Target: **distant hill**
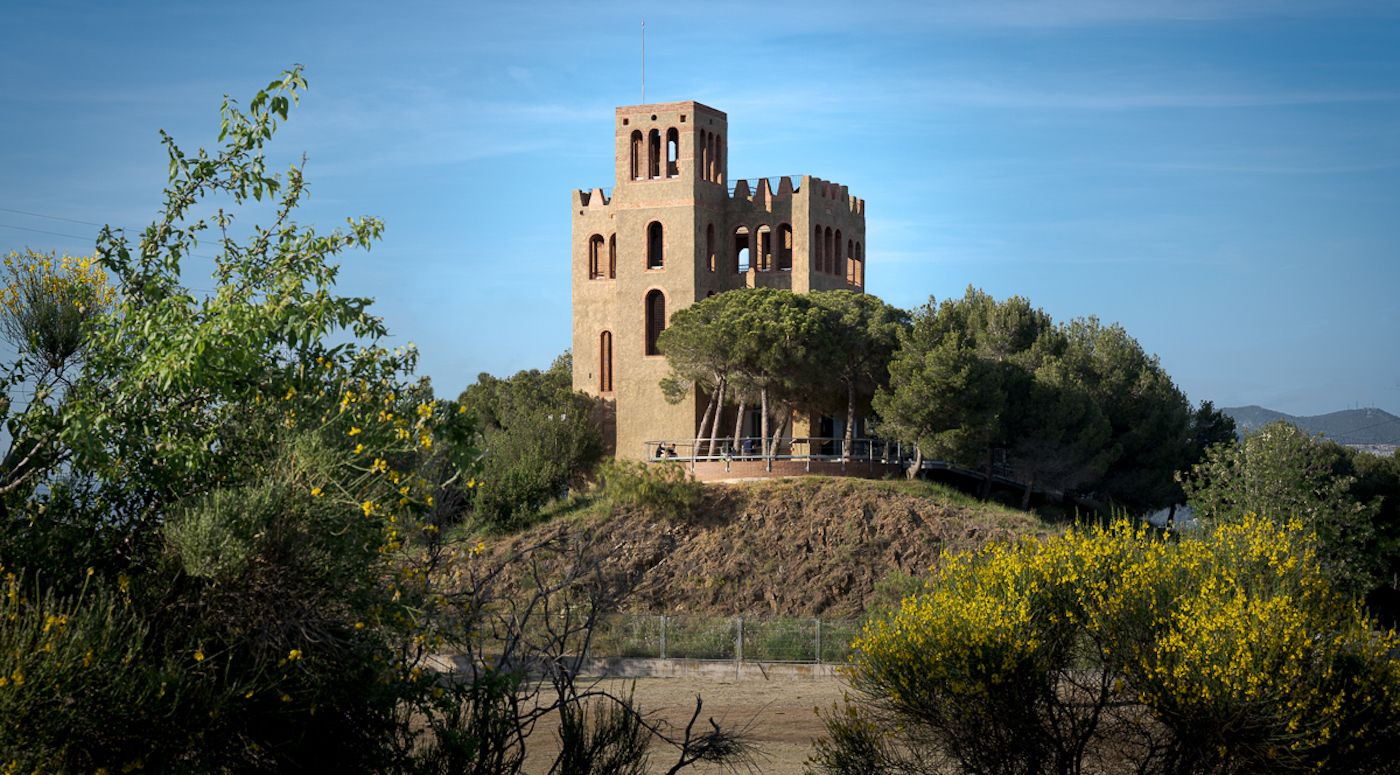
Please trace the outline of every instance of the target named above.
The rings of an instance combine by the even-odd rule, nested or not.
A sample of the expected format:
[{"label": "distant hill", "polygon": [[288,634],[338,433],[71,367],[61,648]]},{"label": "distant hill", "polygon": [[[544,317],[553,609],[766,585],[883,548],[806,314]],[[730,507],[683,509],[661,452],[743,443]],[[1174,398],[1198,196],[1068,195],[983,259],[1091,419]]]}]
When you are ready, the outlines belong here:
[{"label": "distant hill", "polygon": [[1321,434],[1329,439],[1342,444],[1387,444],[1400,445],[1400,418],[1377,408],[1354,409],[1313,416],[1294,416],[1257,406],[1225,408],[1220,410],[1235,420],[1238,431],[1242,433],[1277,420],[1286,421],[1311,434]]}]

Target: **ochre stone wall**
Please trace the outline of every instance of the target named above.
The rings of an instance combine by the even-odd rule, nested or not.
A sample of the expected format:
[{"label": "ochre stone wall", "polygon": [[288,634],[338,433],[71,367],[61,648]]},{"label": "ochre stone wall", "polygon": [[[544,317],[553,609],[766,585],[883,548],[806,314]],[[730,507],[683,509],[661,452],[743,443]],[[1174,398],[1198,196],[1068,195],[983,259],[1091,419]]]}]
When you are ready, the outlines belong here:
[{"label": "ochre stone wall", "polygon": [[[664,356],[647,354],[646,299],[653,290],[664,295],[666,316],[714,293],[741,287],[775,287],[801,291],[864,287],[865,217],[863,200],[850,196],[845,187],[816,178],[736,181],[729,191],[727,115],[700,103],[689,101],[620,107],[615,110],[615,183],[612,190],[575,191],[572,196],[573,383],[576,389],[611,400],[615,413],[614,438],[609,439],[619,457],[642,459],[645,441],[691,439],[704,410],[703,399],[692,394],[679,404],[667,403],[658,384],[669,373]],[[662,264],[659,268],[648,267],[648,227],[654,222],[662,224]],[[750,261],[748,271],[737,272],[736,231],[747,229]],[[602,332],[611,333],[612,391],[605,391]],[[791,227],[790,269],[779,267],[785,225]],[[771,261],[759,258],[759,229],[768,229]],[[590,272],[590,243],[596,235],[603,241],[595,272]],[[834,261],[820,261],[827,230],[832,231]],[[791,433],[810,436],[813,423],[802,417]],[[732,432],[733,409],[726,424],[720,434]],[[674,138],[674,162],[670,158],[668,138]],[[635,152],[635,133],[640,133],[640,153]],[[813,244],[819,226],[823,242]],[[842,234],[839,252],[833,237]]]}]

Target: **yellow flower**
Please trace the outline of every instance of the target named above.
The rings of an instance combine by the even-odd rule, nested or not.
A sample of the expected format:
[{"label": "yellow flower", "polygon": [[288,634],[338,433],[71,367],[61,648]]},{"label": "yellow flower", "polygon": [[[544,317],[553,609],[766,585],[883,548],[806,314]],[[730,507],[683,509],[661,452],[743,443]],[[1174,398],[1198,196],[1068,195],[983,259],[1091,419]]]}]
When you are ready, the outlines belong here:
[{"label": "yellow flower", "polygon": [[362,453],[365,447],[362,443],[357,444],[354,450],[354,455],[358,455]]},{"label": "yellow flower", "polygon": [[362,503],[361,507],[366,517],[370,517],[375,508],[375,504],[372,500],[368,500]]},{"label": "yellow flower", "polygon": [[388,469],[387,461],[381,458],[376,458],[371,465],[371,472],[378,473],[386,472]]},{"label": "yellow flower", "polygon": [[358,435],[362,432],[360,428],[353,425],[348,431],[348,435],[352,437]]},{"label": "yellow flower", "polygon": [[417,410],[416,410],[419,417],[426,419],[431,418],[434,409],[430,403],[423,403],[418,405]]},{"label": "yellow flower", "polygon": [[322,497],[324,493],[322,488],[318,486],[313,486],[310,490],[310,494],[314,497]]},{"label": "yellow flower", "polygon": [[205,660],[205,655],[202,649],[196,649],[193,655],[194,660],[197,662],[201,662]]},{"label": "yellow flower", "polygon": [[289,387],[284,397],[284,401],[292,399],[296,395],[296,391],[295,387]]},{"label": "yellow flower", "polygon": [[287,661],[296,661],[302,657],[302,651],[295,648],[290,650],[287,657]]}]

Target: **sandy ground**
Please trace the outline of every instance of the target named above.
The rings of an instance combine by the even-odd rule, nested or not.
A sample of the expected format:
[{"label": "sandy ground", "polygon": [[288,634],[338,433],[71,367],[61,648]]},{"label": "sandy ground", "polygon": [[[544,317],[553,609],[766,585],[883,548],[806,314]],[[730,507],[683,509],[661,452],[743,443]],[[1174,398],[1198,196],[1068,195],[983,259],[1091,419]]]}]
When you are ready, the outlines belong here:
[{"label": "sandy ground", "polygon": [[[803,763],[810,753],[812,741],[823,733],[823,726],[815,712],[816,708],[826,709],[840,700],[845,684],[839,680],[787,680],[735,682],[701,678],[648,678],[635,681],[635,700],[647,715],[673,723],[679,733],[692,715],[697,692],[705,701],[698,726],[711,716],[723,726],[745,729],[757,748],[753,771],[770,775],[797,775],[803,772]],[[546,773],[558,749],[556,727],[536,729],[526,767],[528,773]],[[653,744],[650,772],[665,773],[676,760],[670,748]],[[626,695],[631,680],[606,680],[599,687]],[[684,772],[706,775],[727,770],[697,766]]]}]

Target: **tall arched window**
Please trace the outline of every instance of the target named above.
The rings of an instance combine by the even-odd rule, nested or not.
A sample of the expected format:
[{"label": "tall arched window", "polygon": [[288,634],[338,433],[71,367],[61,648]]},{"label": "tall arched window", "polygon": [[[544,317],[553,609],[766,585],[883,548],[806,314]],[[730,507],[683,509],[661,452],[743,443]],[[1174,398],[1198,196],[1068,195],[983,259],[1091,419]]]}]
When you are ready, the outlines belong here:
[{"label": "tall arched window", "polygon": [[664,249],[663,228],[659,222],[653,221],[647,226],[646,243],[647,247],[646,258],[646,269],[661,269],[664,265]]},{"label": "tall arched window", "polygon": [[616,233],[609,236],[608,261],[608,268],[607,275],[609,279],[616,279],[616,273],[617,254],[616,237]]},{"label": "tall arched window", "polygon": [[833,230],[828,226],[824,231],[823,244],[823,271],[827,273],[834,273],[835,257],[834,259]]},{"label": "tall arched window", "polygon": [[716,158],[717,136],[710,132],[707,136],[707,144],[708,154],[706,168],[706,178],[711,182],[717,181],[716,166]]},{"label": "tall arched window", "polygon": [[595,234],[590,237],[588,247],[588,265],[589,279],[598,279],[603,277],[602,270],[601,259],[604,242],[602,235]]},{"label": "tall arched window", "polygon": [[656,179],[661,177],[661,158],[662,150],[660,133],[658,129],[652,129],[649,134],[648,143],[648,174],[649,178]]},{"label": "tall arched window", "polygon": [[733,240],[734,250],[734,257],[733,268],[736,273],[746,273],[750,267],[751,261],[751,237],[747,227],[741,226],[736,229]]},{"label": "tall arched window", "polygon": [[645,151],[643,133],[639,130],[634,130],[631,135],[630,146],[630,171],[632,180],[640,180],[644,178],[644,155]]},{"label": "tall arched window", "polygon": [[599,393],[611,393],[613,389],[613,368],[612,335],[609,331],[603,331],[600,336],[599,357]]},{"label": "tall arched window", "polygon": [[848,240],[846,245],[845,274],[848,283],[854,285],[856,281],[856,269],[854,257],[854,244],[852,240]]},{"label": "tall arched window", "polygon": [[844,275],[844,268],[842,259],[843,251],[842,233],[840,229],[836,229],[834,239],[834,250],[830,253],[829,260],[829,268],[831,273],[839,278]]},{"label": "tall arched window", "polygon": [[724,183],[723,166],[722,160],[723,152],[723,147],[722,138],[717,135],[715,139],[714,168],[714,174],[713,181],[719,183]]},{"label": "tall arched window", "polygon": [[668,128],[666,135],[666,155],[667,177],[677,177],[679,174],[678,164],[679,156],[679,131],[675,128]]},{"label": "tall arched window", "polygon": [[861,243],[857,242],[855,247],[856,251],[857,269],[857,285],[864,288],[865,272],[863,253],[863,248]]},{"label": "tall arched window", "polygon": [[773,264],[773,249],[771,229],[766,225],[760,225],[757,231],[757,250],[755,262],[759,271],[771,271]]},{"label": "tall arched window", "polygon": [[811,245],[812,259],[812,269],[816,272],[820,272],[824,271],[823,241],[823,228],[819,225],[814,226],[814,233]]},{"label": "tall arched window", "polygon": [[665,298],[661,290],[652,290],[645,296],[645,355],[661,355],[657,343],[659,335],[665,328],[666,323],[665,308]]},{"label": "tall arched window", "polygon": [[779,225],[777,268],[780,271],[788,271],[792,270],[793,234],[790,224],[783,223]]},{"label": "tall arched window", "polygon": [[710,133],[704,130],[701,130],[699,139],[701,159],[699,174],[701,178],[707,181],[711,180],[711,177],[709,168],[711,157]]},{"label": "tall arched window", "polygon": [[717,260],[715,244],[715,231],[713,223],[707,225],[706,234],[706,244],[707,268],[709,272],[715,272],[717,268]]}]

